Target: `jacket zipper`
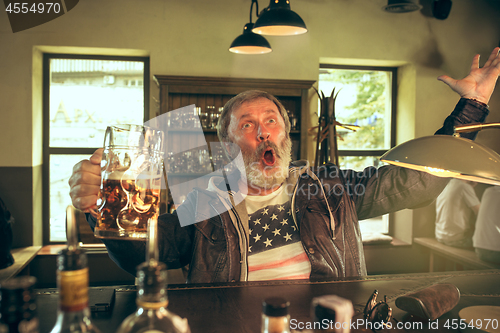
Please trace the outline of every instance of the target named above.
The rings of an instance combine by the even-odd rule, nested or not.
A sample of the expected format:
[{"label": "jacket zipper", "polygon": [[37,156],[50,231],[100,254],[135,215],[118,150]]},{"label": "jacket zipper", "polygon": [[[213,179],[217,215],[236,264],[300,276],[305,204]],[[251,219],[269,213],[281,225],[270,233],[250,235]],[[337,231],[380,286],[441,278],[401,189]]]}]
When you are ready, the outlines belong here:
[{"label": "jacket zipper", "polygon": [[[223,203],[227,210],[230,215],[230,218],[238,233],[240,252],[240,281],[248,281],[248,269],[247,256],[248,242],[247,237],[242,225],[241,220],[234,207],[229,199],[221,197]],[[234,220],[234,219],[236,219],[236,224]]]},{"label": "jacket zipper", "polygon": [[[320,181],[317,176],[313,173],[312,173],[308,167],[305,172],[312,178],[320,184],[320,187],[323,194],[323,198],[325,201],[328,208],[330,219],[330,226],[332,234],[331,235],[332,240],[336,239],[335,236],[335,222],[332,214],[331,209],[323,189]],[[341,269],[342,269],[341,273],[345,278],[345,250],[341,257],[339,251],[335,244],[333,244],[334,250],[335,250],[340,261]],[[298,229],[298,224],[296,220],[295,207],[296,194],[298,186],[298,181],[296,186],[295,186],[291,204],[292,214],[296,226]],[[338,269],[333,261],[332,262],[337,273],[338,276]],[[342,237],[344,243],[344,235],[342,230]],[[343,225],[342,228],[343,230]],[[344,247],[345,249],[345,244]]]}]

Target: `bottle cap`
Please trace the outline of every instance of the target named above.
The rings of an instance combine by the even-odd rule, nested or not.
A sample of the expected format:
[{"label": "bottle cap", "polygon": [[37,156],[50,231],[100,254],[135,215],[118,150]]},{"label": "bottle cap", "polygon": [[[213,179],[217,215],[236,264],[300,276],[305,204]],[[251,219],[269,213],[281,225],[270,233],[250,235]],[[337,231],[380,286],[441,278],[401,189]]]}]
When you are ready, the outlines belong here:
[{"label": "bottle cap", "polygon": [[264,300],[262,304],[262,310],[265,315],[273,317],[280,317],[288,315],[288,312],[289,302],[284,299],[285,298],[277,297],[272,297]]}]

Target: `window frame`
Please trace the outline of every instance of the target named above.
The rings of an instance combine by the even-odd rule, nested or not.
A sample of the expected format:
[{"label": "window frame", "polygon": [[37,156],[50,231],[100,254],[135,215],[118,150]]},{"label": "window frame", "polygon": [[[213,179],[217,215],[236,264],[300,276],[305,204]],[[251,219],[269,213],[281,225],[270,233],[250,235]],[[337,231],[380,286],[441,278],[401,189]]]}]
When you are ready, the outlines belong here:
[{"label": "window frame", "polygon": [[[358,70],[359,71],[380,71],[392,73],[390,92],[391,90],[391,115],[390,119],[391,123],[390,130],[390,147],[387,149],[362,149],[354,150],[338,149],[338,153],[339,157],[344,156],[381,156],[396,145],[397,135],[397,106],[398,94],[397,96],[398,88],[398,67],[382,66],[343,65],[342,65],[320,63],[319,70],[324,69]],[[388,235],[394,236],[394,213],[388,213]]]},{"label": "window frame", "polygon": [[89,148],[67,147],[50,147],[50,59],[96,60],[117,61],[135,61],[144,63],[143,81],[144,101],[144,113],[143,118],[145,123],[149,119],[150,97],[150,57],[131,56],[95,55],[83,54],[43,53],[43,59],[42,91],[43,105],[42,110],[43,114],[42,119],[42,127],[43,131],[42,148],[43,163],[42,168],[42,197],[43,223],[42,228],[43,236],[42,240],[44,245],[63,244],[64,242],[50,240],[50,159],[51,155],[59,155],[80,154],[90,156],[99,147]]},{"label": "window frame", "polygon": [[376,155],[380,156],[396,145],[396,133],[397,125],[396,121],[397,111],[397,93],[398,89],[397,82],[397,73],[398,69],[397,67],[377,66],[344,65],[325,64],[321,63],[319,69],[339,69],[348,70],[371,71],[377,71],[390,72],[392,73],[391,88],[391,124],[390,147],[389,149],[382,149],[346,150],[338,149],[339,156],[371,156]]}]

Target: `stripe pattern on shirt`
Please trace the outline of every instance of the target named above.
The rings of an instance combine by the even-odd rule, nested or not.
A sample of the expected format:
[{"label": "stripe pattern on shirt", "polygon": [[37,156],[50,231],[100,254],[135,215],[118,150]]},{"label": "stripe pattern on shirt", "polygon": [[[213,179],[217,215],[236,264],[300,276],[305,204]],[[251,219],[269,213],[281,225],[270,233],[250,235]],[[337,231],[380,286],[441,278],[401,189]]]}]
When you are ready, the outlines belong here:
[{"label": "stripe pattern on shirt", "polygon": [[293,219],[291,208],[290,199],[283,203],[274,205],[269,205],[257,210],[249,215],[249,234],[248,279],[251,281],[285,279],[308,279],[310,274],[310,265],[308,257],[302,246],[299,233]]}]

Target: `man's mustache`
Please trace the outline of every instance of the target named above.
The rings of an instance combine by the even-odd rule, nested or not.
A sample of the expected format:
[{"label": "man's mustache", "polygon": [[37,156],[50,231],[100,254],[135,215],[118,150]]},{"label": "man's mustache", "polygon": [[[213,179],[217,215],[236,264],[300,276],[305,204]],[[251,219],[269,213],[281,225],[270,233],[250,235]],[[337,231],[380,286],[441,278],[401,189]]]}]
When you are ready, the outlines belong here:
[{"label": "man's mustache", "polygon": [[264,141],[258,145],[256,150],[255,153],[257,158],[260,158],[264,152],[265,151],[269,148],[272,148],[274,152],[276,155],[276,157],[281,158],[282,148],[277,145],[274,143],[270,141]]}]

